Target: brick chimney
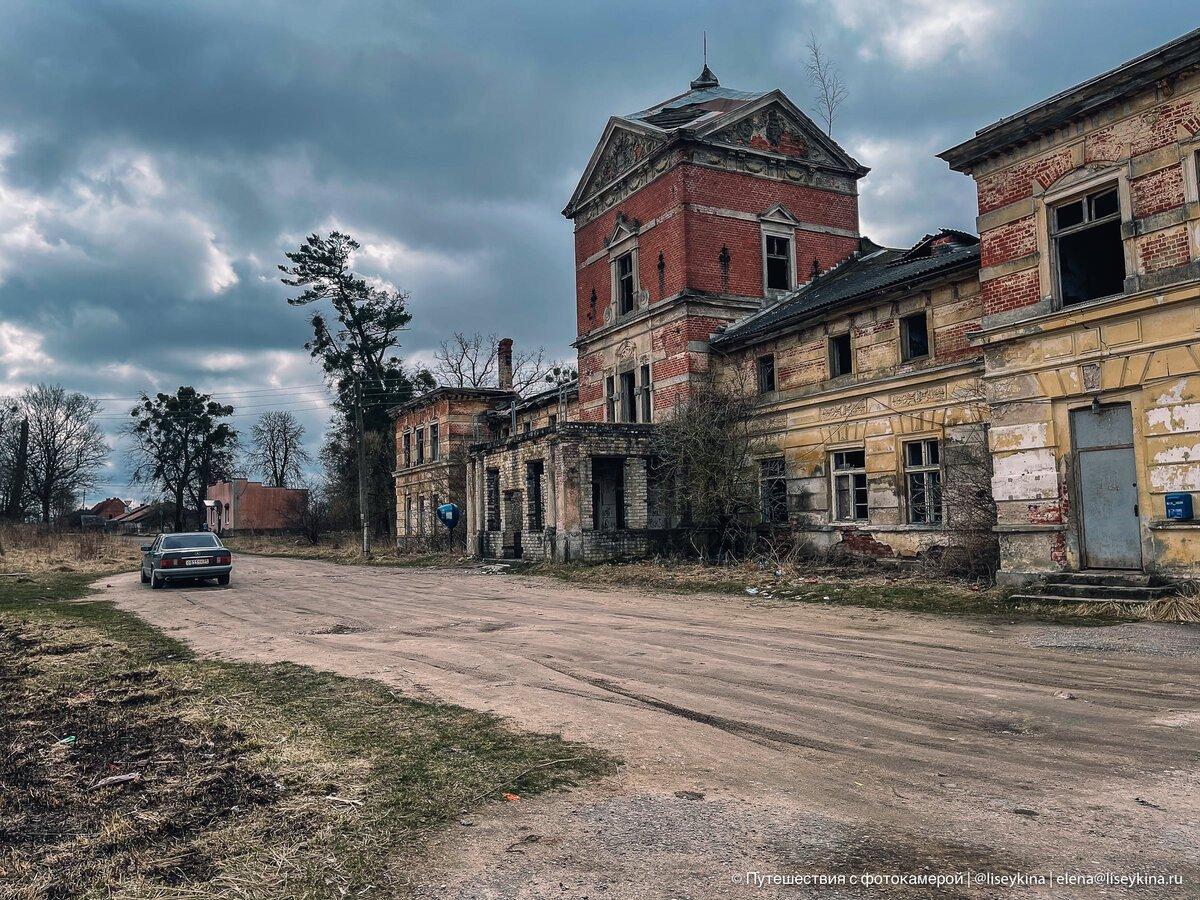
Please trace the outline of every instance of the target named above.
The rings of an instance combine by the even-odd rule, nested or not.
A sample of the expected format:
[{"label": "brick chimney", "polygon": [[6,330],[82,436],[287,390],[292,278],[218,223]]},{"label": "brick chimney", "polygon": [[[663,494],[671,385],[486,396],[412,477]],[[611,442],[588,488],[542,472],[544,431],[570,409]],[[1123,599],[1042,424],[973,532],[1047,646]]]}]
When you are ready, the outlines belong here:
[{"label": "brick chimney", "polygon": [[512,390],[513,384],[513,374],[512,351],[513,342],[511,338],[504,338],[499,341],[497,350],[498,362],[498,385],[501,390]]}]

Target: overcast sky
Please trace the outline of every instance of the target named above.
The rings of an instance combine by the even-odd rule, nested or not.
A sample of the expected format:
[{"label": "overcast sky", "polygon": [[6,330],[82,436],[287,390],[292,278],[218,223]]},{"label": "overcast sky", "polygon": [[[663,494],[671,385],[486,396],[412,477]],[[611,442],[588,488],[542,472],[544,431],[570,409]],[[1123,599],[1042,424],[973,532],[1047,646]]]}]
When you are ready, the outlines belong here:
[{"label": "overcast sky", "polygon": [[[803,46],[812,30],[841,69],[849,92],[834,137],[873,172],[860,184],[863,231],[878,242],[903,245],[940,225],[975,230],[972,184],[933,156],[985,124],[1186,32],[1198,24],[1191,2],[1036,2],[1028,0],[846,0],[835,2],[608,2],[485,3],[172,1],[0,3],[0,393],[46,379],[105,398],[111,430],[137,393],[190,385],[221,393],[239,406],[240,427],[269,406],[298,408],[316,445],[325,422],[319,373],[302,349],[308,329],[305,312],[288,306],[274,266],[307,232],[339,226],[363,242],[360,269],[411,292],[412,327],[402,352],[413,362],[426,361],[440,339],[456,329],[495,331],[566,356],[574,333],[571,226],[560,214],[608,116],[638,110],[680,92],[699,71],[701,32],[708,30],[709,63],[724,85],[749,90],[780,88],[803,108],[812,106]],[[134,496],[115,452],[111,469],[92,496]]]}]

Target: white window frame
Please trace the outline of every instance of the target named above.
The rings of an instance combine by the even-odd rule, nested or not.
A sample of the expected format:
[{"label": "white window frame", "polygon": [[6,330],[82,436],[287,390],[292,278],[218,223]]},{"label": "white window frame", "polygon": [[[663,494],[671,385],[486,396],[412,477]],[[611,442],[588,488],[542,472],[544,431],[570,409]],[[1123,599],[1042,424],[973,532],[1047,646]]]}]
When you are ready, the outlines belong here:
[{"label": "white window frame", "polygon": [[[1067,304],[1063,293],[1059,245],[1060,239],[1095,227],[1098,222],[1115,222],[1119,225],[1126,220],[1127,200],[1120,181],[1113,175],[1046,200],[1046,223],[1051,262],[1053,294],[1057,308],[1065,308],[1111,299],[1124,293],[1124,288],[1111,294]],[[1097,219],[1086,218],[1090,213],[1089,197],[1110,192],[1116,193],[1117,205],[1116,213]],[[1084,202],[1085,218],[1081,223],[1059,230],[1056,222],[1058,209],[1080,201]],[[1120,241],[1125,278],[1130,277],[1129,262],[1124,256],[1126,240],[1122,237]]]},{"label": "white window frame", "polygon": [[[831,521],[839,523],[869,522],[869,481],[866,471],[866,458],[865,447],[846,447],[830,451],[829,462],[831,498],[830,509]],[[850,478],[851,515],[843,516],[839,504],[838,481],[842,476]],[[863,463],[861,467],[837,468],[837,459],[839,455],[859,452],[863,453]],[[865,515],[859,517],[858,512],[859,502],[857,496],[859,489],[864,492],[863,504],[866,508]],[[862,479],[861,487],[854,481],[859,475]]]},{"label": "white window frame", "polygon": [[[940,438],[928,436],[905,441],[901,445],[901,458],[906,508],[906,519],[908,524],[932,527],[942,527],[945,520],[943,493],[944,476],[943,463],[944,449]],[[928,494],[929,490],[929,479],[930,475],[936,475],[937,493],[937,502],[932,506],[933,517],[918,521],[915,516],[916,506],[913,499],[912,476],[920,478],[924,484],[923,490]],[[921,462],[916,465],[909,462],[909,448],[915,446],[921,447]],[[929,463],[928,445],[937,447],[937,462]],[[927,501],[925,509],[931,508]]]},{"label": "white window frame", "polygon": [[[797,254],[796,228],[799,223],[783,206],[777,204],[759,217],[760,227],[760,247],[761,273],[764,298],[775,299],[795,289],[798,283],[796,252]],[[767,236],[786,238],[789,243],[789,285],[786,289],[768,288],[767,265]]]}]

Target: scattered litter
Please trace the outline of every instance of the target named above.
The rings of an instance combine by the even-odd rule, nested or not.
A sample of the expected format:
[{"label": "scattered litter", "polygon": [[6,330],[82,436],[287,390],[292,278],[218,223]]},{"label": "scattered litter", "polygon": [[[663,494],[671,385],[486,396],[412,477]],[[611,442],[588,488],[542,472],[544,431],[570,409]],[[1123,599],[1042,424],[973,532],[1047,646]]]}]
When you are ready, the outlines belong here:
[{"label": "scattered litter", "polygon": [[464,827],[475,827],[477,823],[475,821],[463,818],[458,819],[458,824]]},{"label": "scattered litter", "polygon": [[744,591],[749,595],[757,595],[759,592],[757,588],[747,587]]},{"label": "scattered litter", "polygon": [[342,797],[330,794],[325,796],[325,799],[333,802],[353,806],[360,807],[364,804],[362,801]]},{"label": "scattered litter", "polygon": [[1055,697],[1064,700],[1072,700],[1076,699],[1076,695],[1064,690],[1060,690],[1055,692]]},{"label": "scattered litter", "polygon": [[90,789],[94,790],[101,788],[135,781],[139,781],[142,778],[140,773],[130,773],[111,776],[102,779],[93,784]]},{"label": "scattered litter", "polygon": [[77,739],[75,735],[71,735],[61,739],[56,742],[56,745],[61,746],[73,746],[76,742]]},{"label": "scattered litter", "polygon": [[518,802],[522,799],[518,795],[508,792],[504,792],[502,796],[506,801],[511,802]]}]

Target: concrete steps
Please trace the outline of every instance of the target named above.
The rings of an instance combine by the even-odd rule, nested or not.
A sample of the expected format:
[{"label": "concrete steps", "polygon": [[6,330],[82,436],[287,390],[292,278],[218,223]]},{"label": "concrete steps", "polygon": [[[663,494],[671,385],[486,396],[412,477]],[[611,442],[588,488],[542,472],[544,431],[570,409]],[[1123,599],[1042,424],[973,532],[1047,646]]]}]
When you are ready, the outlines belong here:
[{"label": "concrete steps", "polygon": [[1056,604],[1103,604],[1112,603],[1133,605],[1146,603],[1175,592],[1175,588],[1158,576],[1135,572],[1086,571],[1081,572],[1058,573],[1044,578],[1040,589],[1011,596],[1012,602]]}]

